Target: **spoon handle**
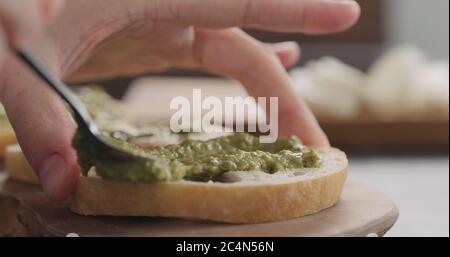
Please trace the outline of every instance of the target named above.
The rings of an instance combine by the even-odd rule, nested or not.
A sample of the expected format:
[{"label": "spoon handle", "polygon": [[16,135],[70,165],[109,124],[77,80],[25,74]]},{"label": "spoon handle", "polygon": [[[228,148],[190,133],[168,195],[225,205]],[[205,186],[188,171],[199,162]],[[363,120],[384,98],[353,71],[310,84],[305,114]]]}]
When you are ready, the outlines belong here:
[{"label": "spoon handle", "polygon": [[73,112],[74,117],[76,121],[79,126],[87,126],[88,130],[91,122],[90,116],[86,108],[82,102],[78,98],[70,89],[69,87],[60,80],[51,74],[37,58],[28,50],[24,49],[17,52],[17,56],[24,62],[43,80],[47,83],[47,85],[54,89],[59,96],[65,100]]},{"label": "spoon handle", "polygon": [[29,50],[22,50],[17,53],[18,57],[26,63],[42,79],[52,88],[57,92],[59,96],[65,100],[69,106],[79,129],[87,140],[97,148],[99,152],[102,152],[104,158],[124,160],[130,160],[140,158],[126,151],[111,143],[101,136],[100,130],[92,120],[85,106],[69,88],[69,87],[49,72],[47,70]]}]

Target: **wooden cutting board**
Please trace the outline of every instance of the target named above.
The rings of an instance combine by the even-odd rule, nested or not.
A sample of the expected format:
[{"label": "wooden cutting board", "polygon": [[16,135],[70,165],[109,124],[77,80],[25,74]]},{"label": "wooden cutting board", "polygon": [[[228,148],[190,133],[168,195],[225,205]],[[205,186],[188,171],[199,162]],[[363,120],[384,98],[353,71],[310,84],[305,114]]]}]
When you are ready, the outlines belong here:
[{"label": "wooden cutting board", "polygon": [[[65,207],[53,204],[47,200],[40,187],[6,180],[6,175],[0,173],[0,210],[6,210],[7,217],[0,219],[0,235],[13,235],[16,231],[16,235],[49,236],[65,236],[70,233],[75,233],[80,236],[192,236],[209,237],[216,236],[220,237],[231,236],[366,236],[371,233],[375,233],[381,236],[393,226],[398,216],[398,210],[395,204],[383,194],[375,190],[360,184],[351,182],[347,183],[340,201],[335,206],[316,214],[295,219],[277,222],[257,224],[245,224],[241,225],[202,221],[164,218],[108,217],[89,217],[73,214]],[[10,224],[1,224],[7,220]],[[1,231],[2,227],[8,231]]]},{"label": "wooden cutting board", "polygon": [[[449,124],[448,120],[384,121],[369,117],[359,117],[354,120],[340,121],[318,116],[323,129],[329,138],[332,145],[346,151],[356,150],[361,151],[388,150],[408,152],[435,151],[448,151],[449,139]],[[214,78],[163,77],[148,77],[139,79],[129,88],[124,97],[124,101],[138,116],[147,121],[168,121],[174,112],[169,109],[170,101],[177,96],[187,97],[192,103],[192,88],[202,88],[202,97],[217,96],[223,103],[226,96],[247,96],[246,92],[238,82],[229,80]]]}]

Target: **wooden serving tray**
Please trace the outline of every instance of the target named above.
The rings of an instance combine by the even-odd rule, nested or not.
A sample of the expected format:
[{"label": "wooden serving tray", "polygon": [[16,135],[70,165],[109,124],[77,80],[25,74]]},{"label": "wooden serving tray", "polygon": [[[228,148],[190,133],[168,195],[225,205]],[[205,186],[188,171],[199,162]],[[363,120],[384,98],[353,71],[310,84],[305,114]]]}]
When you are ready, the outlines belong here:
[{"label": "wooden serving tray", "polygon": [[362,121],[357,121],[335,122],[330,121],[328,122],[321,122],[321,126],[329,138],[332,145],[345,150],[392,150],[412,152],[434,151],[439,150],[443,151],[448,150],[449,142],[449,123],[446,121],[400,122]]},{"label": "wooden serving tray", "polygon": [[[449,121],[445,120],[391,121],[383,121],[378,118],[367,115],[346,121],[342,120],[333,120],[328,117],[319,116],[319,121],[323,129],[329,138],[332,145],[345,151],[350,150],[390,150],[411,152],[425,150],[440,151],[448,149],[449,141]],[[168,121],[172,113],[169,108],[171,99],[176,96],[184,96],[192,100],[192,88],[202,88],[202,97],[216,96],[222,99],[227,96],[247,96],[246,91],[235,81],[213,78],[164,77],[149,77],[138,80],[129,88],[124,97],[124,101],[138,116],[147,121]]]},{"label": "wooden serving tray", "polygon": [[[0,209],[5,210],[6,217],[0,219],[0,235],[62,236],[72,233],[82,236],[192,236],[200,237],[249,236],[366,236],[372,233],[382,236],[391,228],[398,218],[398,210],[395,204],[382,193],[357,183],[347,183],[340,201],[334,206],[316,214],[295,219],[270,223],[252,224],[229,224],[214,222],[191,220],[160,218],[112,217],[92,217],[76,215],[66,208],[49,202],[40,187],[7,180],[5,174],[0,174]],[[8,224],[1,224],[7,220]]]}]

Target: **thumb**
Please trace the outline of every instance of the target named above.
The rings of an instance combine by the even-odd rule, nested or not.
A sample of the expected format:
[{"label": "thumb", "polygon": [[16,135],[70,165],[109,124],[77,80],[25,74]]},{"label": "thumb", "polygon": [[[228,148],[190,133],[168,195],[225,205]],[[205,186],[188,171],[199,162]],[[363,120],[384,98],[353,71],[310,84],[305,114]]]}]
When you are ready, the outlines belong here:
[{"label": "thumb", "polygon": [[42,30],[49,21],[57,14],[64,4],[64,0],[12,0],[6,1],[0,0],[0,25],[10,47],[19,47]]},{"label": "thumb", "polygon": [[57,95],[52,91],[20,62],[14,58],[9,57],[3,71],[2,81],[0,81],[0,99],[4,105],[9,119],[16,133],[20,145],[31,166],[37,173],[45,192],[51,199],[59,201],[66,200],[72,193],[75,188],[80,171],[77,162],[75,150],[71,147],[71,142],[75,129],[75,125],[64,105]]}]

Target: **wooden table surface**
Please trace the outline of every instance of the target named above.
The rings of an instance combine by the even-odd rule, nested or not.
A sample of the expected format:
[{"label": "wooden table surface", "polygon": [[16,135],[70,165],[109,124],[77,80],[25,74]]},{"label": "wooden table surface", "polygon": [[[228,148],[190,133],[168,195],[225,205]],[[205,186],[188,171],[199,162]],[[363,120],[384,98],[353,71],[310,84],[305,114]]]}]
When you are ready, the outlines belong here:
[{"label": "wooden table surface", "polygon": [[53,204],[47,200],[40,187],[6,180],[6,174],[0,174],[0,198],[0,208],[6,217],[0,218],[0,235],[64,236],[70,233],[75,233],[81,236],[202,236],[206,237],[217,236],[365,236],[371,233],[376,233],[381,236],[396,222],[398,215],[398,209],[394,203],[382,193],[363,185],[351,182],[347,183],[340,201],[336,205],[317,214],[295,219],[277,222],[257,224],[245,224],[241,225],[202,221],[164,218],[96,217],[89,217],[73,214],[67,208]]}]

